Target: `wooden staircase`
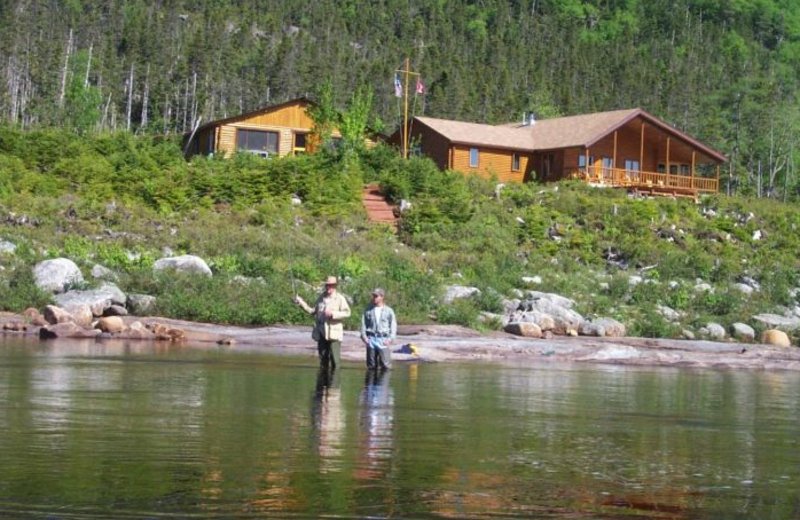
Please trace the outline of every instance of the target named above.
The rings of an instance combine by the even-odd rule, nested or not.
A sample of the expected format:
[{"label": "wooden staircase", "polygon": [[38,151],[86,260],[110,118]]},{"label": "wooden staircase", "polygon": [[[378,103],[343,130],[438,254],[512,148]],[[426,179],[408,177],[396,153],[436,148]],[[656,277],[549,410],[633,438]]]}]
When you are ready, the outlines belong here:
[{"label": "wooden staircase", "polygon": [[397,228],[397,217],[395,216],[393,207],[388,203],[380,192],[380,188],[378,184],[365,185],[362,192],[362,202],[366,210],[369,222],[380,222],[388,224],[396,230]]}]

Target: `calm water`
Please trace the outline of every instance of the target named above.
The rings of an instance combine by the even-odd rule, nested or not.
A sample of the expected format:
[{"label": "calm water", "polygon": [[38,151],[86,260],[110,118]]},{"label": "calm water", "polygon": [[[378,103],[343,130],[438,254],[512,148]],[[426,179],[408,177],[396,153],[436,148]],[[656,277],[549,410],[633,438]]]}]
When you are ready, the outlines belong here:
[{"label": "calm water", "polygon": [[638,370],[596,367],[522,367],[471,365],[401,365],[383,377],[369,378],[360,366],[347,366],[330,378],[318,377],[314,358],[144,345],[67,344],[0,342],[0,517],[56,519],[93,518],[259,518],[263,517],[426,518],[723,518],[784,519],[800,517],[800,374],[789,373]]}]

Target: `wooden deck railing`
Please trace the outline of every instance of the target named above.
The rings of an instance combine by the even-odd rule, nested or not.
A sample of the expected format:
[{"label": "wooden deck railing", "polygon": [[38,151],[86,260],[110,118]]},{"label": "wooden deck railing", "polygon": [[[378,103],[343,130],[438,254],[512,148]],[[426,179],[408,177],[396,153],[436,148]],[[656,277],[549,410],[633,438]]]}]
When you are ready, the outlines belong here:
[{"label": "wooden deck railing", "polygon": [[718,192],[718,179],[705,177],[658,173],[616,168],[595,167],[567,169],[567,175],[572,178],[582,179],[587,182],[622,187],[636,187],[656,189],[671,189],[696,192]]}]

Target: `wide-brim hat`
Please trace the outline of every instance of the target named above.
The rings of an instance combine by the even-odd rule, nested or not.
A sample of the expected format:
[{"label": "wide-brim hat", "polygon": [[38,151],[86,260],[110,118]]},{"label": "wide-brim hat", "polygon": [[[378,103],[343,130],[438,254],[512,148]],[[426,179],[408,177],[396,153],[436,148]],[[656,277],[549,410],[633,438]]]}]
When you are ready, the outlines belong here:
[{"label": "wide-brim hat", "polygon": [[338,282],[337,277],[333,276],[327,276],[324,282],[324,285],[338,285]]}]

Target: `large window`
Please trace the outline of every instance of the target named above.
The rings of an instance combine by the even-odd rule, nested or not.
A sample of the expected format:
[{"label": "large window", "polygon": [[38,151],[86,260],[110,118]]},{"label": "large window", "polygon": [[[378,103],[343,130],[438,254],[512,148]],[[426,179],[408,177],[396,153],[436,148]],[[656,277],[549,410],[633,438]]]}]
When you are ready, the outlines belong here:
[{"label": "large window", "polygon": [[638,160],[626,159],[625,162],[625,170],[630,171],[640,171],[640,164]]},{"label": "large window", "polygon": [[307,149],[307,133],[294,133],[294,151],[296,154],[305,152]]},{"label": "large window", "polygon": [[470,164],[469,162],[470,167],[477,168],[479,165],[479,149],[477,148],[470,148]]},{"label": "large window", "polygon": [[278,154],[278,146],[279,136],[278,132],[241,129],[237,129],[237,150],[249,152],[267,156],[269,155]]},{"label": "large window", "polygon": [[[586,159],[586,155],[585,154],[581,154],[579,155],[578,156],[578,167],[582,169],[585,169],[587,165]],[[595,161],[594,156],[589,156],[589,165],[593,167]]]}]

